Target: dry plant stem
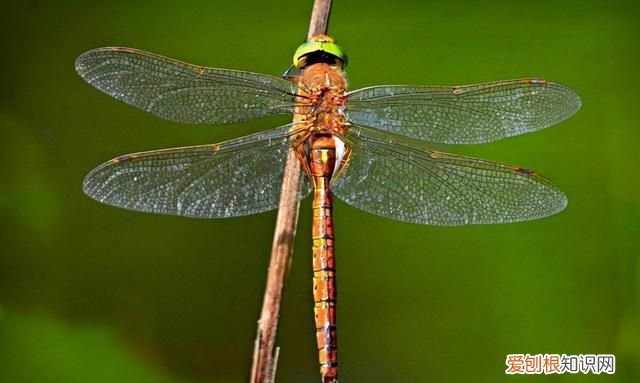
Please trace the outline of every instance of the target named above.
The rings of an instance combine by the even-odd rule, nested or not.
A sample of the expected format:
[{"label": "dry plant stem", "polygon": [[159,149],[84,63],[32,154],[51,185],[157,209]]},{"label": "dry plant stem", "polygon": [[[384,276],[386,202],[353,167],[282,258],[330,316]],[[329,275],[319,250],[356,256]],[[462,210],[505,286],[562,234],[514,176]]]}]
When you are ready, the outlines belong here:
[{"label": "dry plant stem", "polygon": [[[280,305],[284,284],[291,261],[297,222],[299,205],[297,197],[300,186],[301,171],[299,162],[293,151],[290,151],[286,162],[277,220],[272,248],[271,258],[268,271],[267,282],[254,348],[254,352],[250,383],[274,383],[279,350],[275,345]],[[331,6],[331,0],[315,0],[308,33],[308,37],[327,33],[328,20]],[[295,112],[293,122],[298,121],[303,117]]]},{"label": "dry plant stem", "polygon": [[315,0],[314,3],[308,34],[308,38],[312,37],[319,34],[326,34],[328,29],[329,15],[330,13],[332,0]]}]

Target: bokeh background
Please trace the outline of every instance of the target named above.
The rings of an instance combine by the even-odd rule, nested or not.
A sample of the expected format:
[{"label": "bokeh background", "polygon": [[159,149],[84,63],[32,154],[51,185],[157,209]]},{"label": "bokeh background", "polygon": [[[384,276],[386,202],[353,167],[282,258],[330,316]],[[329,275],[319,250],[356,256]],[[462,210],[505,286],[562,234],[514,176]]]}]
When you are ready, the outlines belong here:
[{"label": "bokeh background", "polygon": [[[384,83],[453,85],[534,76],[565,83],[582,95],[583,109],[568,121],[544,131],[484,145],[447,148],[452,151],[534,168],[556,182],[568,194],[569,206],[563,213],[540,221],[505,225],[446,228],[407,224],[376,217],[336,201],[337,258],[339,263],[341,380],[345,382],[509,382],[513,381],[596,382],[640,382],[640,271],[638,237],[640,226],[640,189],[638,145],[640,141],[639,13],[633,1],[335,1],[329,31],[349,53],[351,89]],[[72,63],[83,51],[100,46],[131,46],[202,65],[248,70],[279,76],[289,65],[292,52],[305,38],[312,1],[66,1],[4,2],[0,19],[0,383],[89,382],[149,383],[248,382],[255,329],[264,287],[275,213],[223,220],[201,220],[137,213],[104,206],[82,195],[82,177],[97,164],[123,153],[167,147],[217,142],[288,122],[286,116],[231,126],[190,126],[164,121],[99,93],[76,76]],[[310,202],[303,202],[293,264],[287,284],[278,343],[282,347],[277,382],[318,382],[312,316],[310,249]],[[616,354],[618,371],[613,376],[577,375],[511,377],[503,374],[508,353]]]}]

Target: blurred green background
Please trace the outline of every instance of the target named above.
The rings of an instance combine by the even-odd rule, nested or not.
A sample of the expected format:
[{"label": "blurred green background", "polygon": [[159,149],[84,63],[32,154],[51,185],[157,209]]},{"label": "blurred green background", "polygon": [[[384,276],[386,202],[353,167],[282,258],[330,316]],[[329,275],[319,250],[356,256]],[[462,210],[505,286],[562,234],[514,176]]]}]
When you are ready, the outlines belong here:
[{"label": "blurred green background", "polygon": [[[568,209],[545,220],[517,224],[447,228],[400,223],[364,213],[338,201],[335,206],[340,298],[339,316],[342,382],[640,382],[640,266],[637,240],[640,227],[639,126],[639,14],[633,1],[335,1],[329,31],[349,53],[351,89],[384,83],[452,85],[533,76],[565,83],[582,95],[583,109],[568,121],[547,130],[486,145],[453,147],[451,151],[531,167],[555,181],[569,195]],[[100,46],[131,46],[198,64],[280,75],[289,65],[292,52],[306,36],[312,1],[268,2],[156,1],[30,1],[5,3],[0,14],[0,215],[0,383],[73,382],[247,382],[276,213],[209,221],[136,213],[102,205],[82,195],[81,180],[90,169],[113,156],[135,151],[221,141],[288,122],[286,116],[232,126],[189,126],[164,121],[97,92],[76,75],[72,63],[83,51]],[[294,259],[282,310],[278,383],[319,381],[313,333],[310,252],[310,201],[303,201]],[[506,377],[504,359],[509,353],[616,354],[618,371],[612,376],[578,375]]]}]

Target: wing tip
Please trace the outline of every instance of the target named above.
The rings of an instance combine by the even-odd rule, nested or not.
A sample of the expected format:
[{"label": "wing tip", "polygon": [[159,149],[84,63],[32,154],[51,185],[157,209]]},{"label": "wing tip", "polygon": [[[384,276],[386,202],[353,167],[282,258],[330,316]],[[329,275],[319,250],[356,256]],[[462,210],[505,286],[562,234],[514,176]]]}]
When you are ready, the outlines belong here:
[{"label": "wing tip", "polygon": [[76,71],[81,77],[85,78],[85,74],[88,73],[91,68],[91,65],[89,65],[88,58],[97,54],[108,53],[122,53],[131,54],[135,53],[142,52],[134,48],[122,47],[112,46],[114,47],[104,47],[94,48],[86,51],[82,53],[78,56],[74,62],[74,67]]}]

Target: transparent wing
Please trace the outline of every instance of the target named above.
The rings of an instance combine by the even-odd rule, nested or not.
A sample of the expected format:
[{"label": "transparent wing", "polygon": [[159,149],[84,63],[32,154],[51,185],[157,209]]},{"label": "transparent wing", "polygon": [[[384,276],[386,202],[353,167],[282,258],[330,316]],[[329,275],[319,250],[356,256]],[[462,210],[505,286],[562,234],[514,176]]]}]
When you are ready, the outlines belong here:
[{"label": "transparent wing", "polygon": [[353,147],[351,160],[342,176],[335,180],[332,190],[335,195],[350,205],[374,214],[394,219],[413,223],[451,226],[471,224],[503,223],[536,219],[551,215],[563,210],[567,203],[565,195],[549,181],[532,171],[519,167],[473,158],[433,151],[399,141],[391,140],[383,133],[368,128],[351,127],[344,139]]},{"label": "transparent wing", "polygon": [[[83,188],[85,193],[98,201],[118,207],[146,212],[205,218],[220,218],[247,215],[275,209],[278,205],[285,162],[290,146],[290,125],[218,144],[161,150],[125,155],[104,163],[90,172],[84,180]],[[309,181],[304,176],[301,190],[297,191],[300,200],[310,192]]]},{"label": "transparent wing", "polygon": [[239,122],[274,114],[292,113],[295,89],[291,83],[280,78],[247,72],[222,69],[200,67],[157,55],[129,48],[99,48],[83,53],[76,61],[76,70],[88,83],[117,99],[166,119],[180,122],[217,124]]},{"label": "transparent wing", "polygon": [[409,86],[376,86],[361,89],[348,93],[347,118],[356,125],[368,126],[412,138],[436,143],[457,144],[483,143],[538,130],[555,124],[571,116],[580,108],[581,102],[577,94],[567,87],[557,83],[533,79],[521,79],[455,87]]}]

